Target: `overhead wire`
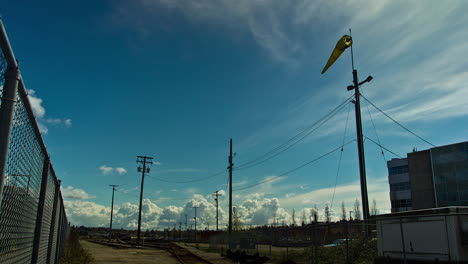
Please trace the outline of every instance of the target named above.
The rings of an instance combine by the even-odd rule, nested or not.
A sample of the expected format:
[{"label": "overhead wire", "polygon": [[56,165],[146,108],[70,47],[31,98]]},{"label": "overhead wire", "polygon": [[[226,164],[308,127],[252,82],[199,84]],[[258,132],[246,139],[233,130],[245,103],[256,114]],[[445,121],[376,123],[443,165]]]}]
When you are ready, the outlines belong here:
[{"label": "overhead wire", "polygon": [[192,180],[173,181],[171,180],[162,179],[154,176],[149,175],[145,175],[148,176],[150,178],[163,182],[172,183],[190,183],[202,181],[215,177],[224,173],[225,173],[226,170],[224,170],[217,173],[210,175],[206,177]]},{"label": "overhead wire", "polygon": [[403,158],[402,157],[394,152],[383,146],[381,144],[366,136],[364,136],[364,138],[369,140],[373,143],[377,145],[385,150],[390,153],[394,155],[399,158]]},{"label": "overhead wire", "polygon": [[404,126],[400,123],[391,117],[386,113],[374,104],[361,94],[361,97],[365,99],[366,101],[383,114],[388,118],[405,130],[431,146],[436,147],[436,146],[420,136],[415,133],[409,129]]},{"label": "overhead wire", "polygon": [[[288,140],[288,141],[258,157],[248,162],[246,162],[234,168],[234,169],[238,170],[250,168],[256,166],[269,160],[277,156],[303,140],[312,133],[314,132],[328,121],[344,108],[349,101],[353,97],[351,96],[324,116],[315,122],[310,126],[304,130]],[[274,155],[267,156],[271,154]],[[297,140],[295,139],[300,138]]]},{"label": "overhead wire", "polygon": [[334,186],[333,193],[331,201],[330,209],[334,208],[333,207],[334,200],[335,196],[336,188],[338,180],[339,173],[340,171],[342,158],[343,152],[343,148],[345,141],[346,137],[347,129],[349,118],[350,109],[350,105],[348,105],[348,111],[345,126],[342,143],[342,145],[339,158],[335,180],[335,184]]},{"label": "overhead wire", "polygon": [[241,188],[233,190],[234,191],[238,191],[247,189],[266,183],[285,176],[293,172],[313,163],[335,152],[345,146],[356,140],[354,139],[350,141],[320,156],[297,167],[279,175],[257,183]]},{"label": "overhead wire", "polygon": [[[366,105],[367,111],[371,121],[374,131],[376,137],[379,144],[380,146],[381,144],[381,142],[377,132],[376,127],[371,114],[369,107],[369,104],[366,100]],[[382,147],[380,147],[381,152],[384,162],[385,164],[387,160],[386,158]],[[362,93],[361,94],[362,96]]]},{"label": "overhead wire", "polygon": [[117,189],[114,191],[116,191],[127,196],[131,196],[134,197],[139,198],[139,196],[127,193],[123,191]]}]

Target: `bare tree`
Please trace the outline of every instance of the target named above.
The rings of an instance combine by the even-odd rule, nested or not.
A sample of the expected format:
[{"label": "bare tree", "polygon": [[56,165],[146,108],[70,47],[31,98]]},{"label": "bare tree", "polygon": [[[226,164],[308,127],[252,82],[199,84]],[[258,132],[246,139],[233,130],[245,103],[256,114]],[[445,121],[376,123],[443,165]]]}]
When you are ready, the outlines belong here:
[{"label": "bare tree", "polygon": [[343,200],[342,202],[341,207],[341,220],[346,220],[346,215],[347,217],[345,205]]},{"label": "bare tree", "polygon": [[319,211],[317,205],[316,204],[314,205],[315,213],[314,217],[316,217],[318,222],[319,220]]},{"label": "bare tree", "polygon": [[371,211],[371,215],[375,215],[374,216],[378,214],[378,211],[376,202],[375,197],[372,202]]},{"label": "bare tree", "polygon": [[358,199],[356,199],[354,205],[354,218],[358,220],[362,219],[361,218],[361,214],[360,203]]},{"label": "bare tree", "polygon": [[310,219],[310,223],[312,223],[315,215],[317,214],[315,209],[313,208],[311,208],[310,211],[310,217],[309,215]]},{"label": "bare tree", "polygon": [[292,214],[292,220],[291,224],[294,226],[296,226],[295,211],[295,210],[293,207]]},{"label": "bare tree", "polygon": [[325,220],[328,224],[331,220],[330,211],[330,209],[328,205],[327,203],[324,209],[324,211]]},{"label": "bare tree", "polygon": [[306,223],[306,214],[304,209],[302,209],[302,214],[301,218],[302,222],[302,225],[303,227]]}]

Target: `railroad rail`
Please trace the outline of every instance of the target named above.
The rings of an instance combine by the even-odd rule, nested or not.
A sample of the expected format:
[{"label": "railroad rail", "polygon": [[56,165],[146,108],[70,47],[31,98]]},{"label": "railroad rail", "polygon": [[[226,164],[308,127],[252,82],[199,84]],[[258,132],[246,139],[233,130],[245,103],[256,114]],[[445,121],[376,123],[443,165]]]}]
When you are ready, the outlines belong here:
[{"label": "railroad rail", "polygon": [[[198,255],[176,244],[169,241],[161,240],[149,240],[151,241],[146,240],[143,247],[148,247],[155,248],[168,251],[182,264],[216,264],[205,259]],[[93,242],[113,247],[118,248],[124,248],[135,247],[136,245],[134,242],[117,240],[112,241],[106,240],[93,240]]]}]

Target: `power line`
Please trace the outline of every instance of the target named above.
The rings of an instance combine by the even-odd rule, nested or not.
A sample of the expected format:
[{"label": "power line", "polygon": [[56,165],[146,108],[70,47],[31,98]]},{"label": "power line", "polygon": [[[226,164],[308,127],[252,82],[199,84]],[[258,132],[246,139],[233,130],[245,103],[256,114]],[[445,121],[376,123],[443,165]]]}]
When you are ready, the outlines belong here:
[{"label": "power line", "polygon": [[381,148],[385,149],[385,150],[394,155],[398,157],[398,158],[402,158],[402,157],[394,152],[383,146],[379,143],[378,143],[372,139],[366,136],[364,136],[364,137],[380,147]]},{"label": "power line", "polygon": [[346,120],[344,132],[343,137],[341,150],[338,164],[337,171],[335,179],[335,183],[332,198],[330,208],[332,209],[335,196],[336,188],[338,180],[339,173],[340,171],[342,158],[343,152],[343,147],[345,142],[347,130],[348,121],[349,119],[350,107],[348,107],[347,119]]},{"label": "power line", "polygon": [[[327,122],[338,113],[345,107],[345,104],[340,104],[339,108],[335,109],[324,117],[325,118],[322,118],[314,124],[314,125],[320,122],[320,121],[324,121],[310,131],[309,131],[303,136],[296,141],[292,143],[288,146],[271,156],[267,157],[264,159],[248,166],[240,167],[236,167],[236,169],[245,169],[253,167],[265,162],[275,157],[284,152],[298,143],[303,140],[312,133],[314,132]],[[349,101],[345,101],[346,104]]]},{"label": "power line", "polygon": [[[353,96],[351,96],[344,101],[324,116],[315,122],[313,124],[291,138],[286,142],[282,144],[251,160],[243,163],[234,168],[234,169],[249,168],[264,162],[272,157],[268,158],[267,159],[253,165],[246,167],[248,165],[256,162],[263,159],[273,153],[280,150],[285,147],[298,138],[305,134],[307,135],[303,137],[284,150],[280,152],[280,153],[286,150],[300,141],[310,134],[311,132],[307,133],[308,131],[312,129],[323,120],[327,118],[326,122],[329,115],[336,114],[335,112],[341,110],[344,105],[349,102],[349,100]],[[322,122],[322,124],[320,126],[324,124]]]},{"label": "power line", "polygon": [[122,194],[133,197],[138,198],[139,198],[139,196],[126,193],[126,192],[119,190],[115,189],[117,190],[114,190]]},{"label": "power line", "polygon": [[[381,144],[381,142],[377,132],[376,127],[371,114],[369,107],[369,103],[367,101],[366,104],[367,111],[369,115],[374,131],[378,143]],[[380,148],[381,152],[385,165],[387,160],[386,158],[383,150],[381,146]],[[361,94],[362,96],[362,93]]]},{"label": "power line", "polygon": [[224,170],[219,172],[203,178],[191,180],[179,181],[175,181],[167,180],[156,177],[153,176],[147,175],[148,177],[162,182],[173,183],[190,183],[202,181],[209,179],[222,174],[225,173],[226,170]]},{"label": "power line", "polygon": [[386,113],[371,102],[365,97],[361,94],[361,98],[362,96],[366,101],[383,114],[388,118],[405,130],[423,141],[428,144],[434,147],[436,147],[436,146],[423,138],[410,130],[397,121],[391,117]]},{"label": "power line", "polygon": [[281,177],[283,177],[291,173],[319,160],[335,152],[345,146],[356,140],[354,139],[350,141],[349,141],[343,145],[341,145],[338,147],[316,158],[297,167],[277,176],[271,178],[242,188],[236,189],[233,191],[238,191],[250,188],[269,182]]}]

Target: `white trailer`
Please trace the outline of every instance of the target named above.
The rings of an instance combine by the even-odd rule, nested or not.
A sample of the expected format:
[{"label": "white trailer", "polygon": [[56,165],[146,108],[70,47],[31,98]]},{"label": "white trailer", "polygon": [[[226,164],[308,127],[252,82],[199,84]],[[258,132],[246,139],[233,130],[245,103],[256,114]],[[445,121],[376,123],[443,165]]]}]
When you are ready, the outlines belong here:
[{"label": "white trailer", "polygon": [[412,261],[431,262],[468,263],[468,207],[446,207],[438,208],[408,211],[376,216],[378,247],[378,255],[380,259],[400,260],[403,262]]}]

